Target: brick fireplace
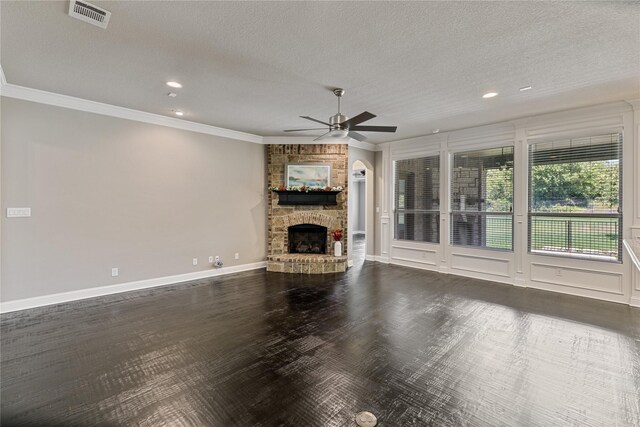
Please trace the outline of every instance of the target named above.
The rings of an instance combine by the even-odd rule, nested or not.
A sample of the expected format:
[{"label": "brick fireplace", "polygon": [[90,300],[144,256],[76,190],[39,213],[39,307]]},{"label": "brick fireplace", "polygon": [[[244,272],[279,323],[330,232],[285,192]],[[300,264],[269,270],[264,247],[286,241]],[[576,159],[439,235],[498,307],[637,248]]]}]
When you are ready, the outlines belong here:
[{"label": "brick fireplace", "polygon": [[[286,165],[292,163],[327,164],[331,166],[330,186],[335,187],[339,186],[344,189],[336,197],[336,205],[279,205],[279,194],[269,191],[268,197],[267,228],[268,226],[267,271],[314,274],[342,272],[346,270],[348,249],[346,245],[347,239],[348,145],[344,144],[282,144],[271,144],[266,147],[267,153],[268,187],[275,187],[285,185],[285,173]],[[330,233],[335,229],[343,229],[343,249],[342,256],[334,257],[333,252],[333,240]],[[319,234],[320,229],[324,235]]]}]

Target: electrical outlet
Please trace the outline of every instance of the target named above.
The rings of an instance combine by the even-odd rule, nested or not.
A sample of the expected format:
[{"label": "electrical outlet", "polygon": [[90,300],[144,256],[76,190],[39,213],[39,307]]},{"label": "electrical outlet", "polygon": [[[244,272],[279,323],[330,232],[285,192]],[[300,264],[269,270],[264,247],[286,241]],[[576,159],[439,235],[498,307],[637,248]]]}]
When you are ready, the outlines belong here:
[{"label": "electrical outlet", "polygon": [[198,265],[198,258],[193,258],[192,262],[193,266],[194,266]]},{"label": "electrical outlet", "polygon": [[31,215],[31,208],[7,208],[7,218],[18,217],[30,217]]},{"label": "electrical outlet", "polygon": [[240,258],[239,253],[235,253],[235,259],[238,260]]},{"label": "electrical outlet", "polygon": [[214,262],[214,258],[213,256],[209,256],[208,261],[209,263],[213,263]]},{"label": "electrical outlet", "polygon": [[114,277],[118,276],[119,274],[119,269],[116,267],[115,267],[111,269],[111,276]]}]

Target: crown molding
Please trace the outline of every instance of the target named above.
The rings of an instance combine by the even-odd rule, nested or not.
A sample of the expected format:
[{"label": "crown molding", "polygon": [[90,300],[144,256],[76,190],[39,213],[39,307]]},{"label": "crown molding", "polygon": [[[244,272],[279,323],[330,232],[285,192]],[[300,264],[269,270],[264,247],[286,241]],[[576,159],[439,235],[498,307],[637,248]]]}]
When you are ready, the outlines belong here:
[{"label": "crown molding", "polygon": [[324,140],[321,142],[315,141],[313,137],[285,136],[270,136],[262,138],[264,144],[298,144],[302,145],[307,144],[318,144],[318,143],[330,145],[335,144],[343,144],[347,143],[349,146],[370,151],[378,151],[378,146],[374,144],[360,141],[350,138],[345,139],[335,138],[331,138]]},{"label": "crown molding", "polygon": [[378,146],[375,144],[362,141],[355,140],[350,138],[349,145],[351,147],[362,149],[369,151],[378,151]]},{"label": "crown molding", "polygon": [[626,102],[631,105],[635,112],[636,111],[640,111],[640,98],[636,99],[630,100],[628,100]]},{"label": "crown molding", "polygon": [[[1,67],[0,68],[0,96],[18,99],[86,112],[163,126],[200,133],[259,144],[316,144],[312,137],[302,137],[274,136],[266,137],[203,124],[160,115],[79,98],[6,83]],[[324,140],[321,144],[342,144],[346,142],[349,146],[370,151],[380,151],[378,145],[349,138],[345,141],[344,139]]]},{"label": "crown molding", "polygon": [[69,96],[5,83],[0,86],[0,96],[18,99],[92,113],[157,125],[243,141],[262,144],[264,140],[261,136],[222,128],[155,114],[97,102]]}]

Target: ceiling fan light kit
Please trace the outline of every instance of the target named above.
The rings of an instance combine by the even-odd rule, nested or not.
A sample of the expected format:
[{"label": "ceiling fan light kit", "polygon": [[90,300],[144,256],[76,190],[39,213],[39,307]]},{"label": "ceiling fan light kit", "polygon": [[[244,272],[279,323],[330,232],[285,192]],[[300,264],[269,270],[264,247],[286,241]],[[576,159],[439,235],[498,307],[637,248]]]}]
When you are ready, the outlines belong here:
[{"label": "ceiling fan light kit", "polygon": [[[343,115],[340,110],[340,100],[346,91],[341,88],[336,88],[332,91],[338,99],[338,112],[334,115],[330,117],[328,123],[308,116],[299,116],[302,118],[328,126],[328,131],[322,135],[314,139],[314,141],[330,138],[344,138],[348,137],[361,141],[367,140],[365,136],[355,131],[378,132],[396,132],[397,126],[358,126],[358,125],[377,116],[366,111],[352,118]],[[326,128],[313,128],[309,129],[292,129],[284,130],[284,132],[292,132],[316,130],[322,130]]]},{"label": "ceiling fan light kit", "polygon": [[337,129],[330,132],[330,136],[334,138],[343,138],[348,136],[348,130],[342,129]]}]

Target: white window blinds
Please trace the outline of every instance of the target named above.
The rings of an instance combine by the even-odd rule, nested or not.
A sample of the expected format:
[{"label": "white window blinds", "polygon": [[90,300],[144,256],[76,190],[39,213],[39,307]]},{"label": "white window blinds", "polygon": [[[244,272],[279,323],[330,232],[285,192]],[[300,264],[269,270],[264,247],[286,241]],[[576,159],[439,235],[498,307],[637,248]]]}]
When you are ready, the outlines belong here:
[{"label": "white window blinds", "polygon": [[622,224],[622,132],[560,140],[529,145],[529,200],[528,243],[529,251],[533,253],[562,254],[576,256],[585,256],[605,260],[622,260],[621,228]]},{"label": "white window blinds", "polygon": [[514,152],[512,146],[455,153],[453,156],[451,187],[451,244],[506,250],[513,250],[513,178]]},{"label": "white window blinds", "polygon": [[439,155],[403,160],[394,161],[394,239],[439,243],[439,213],[440,205],[439,190],[440,176]]}]

